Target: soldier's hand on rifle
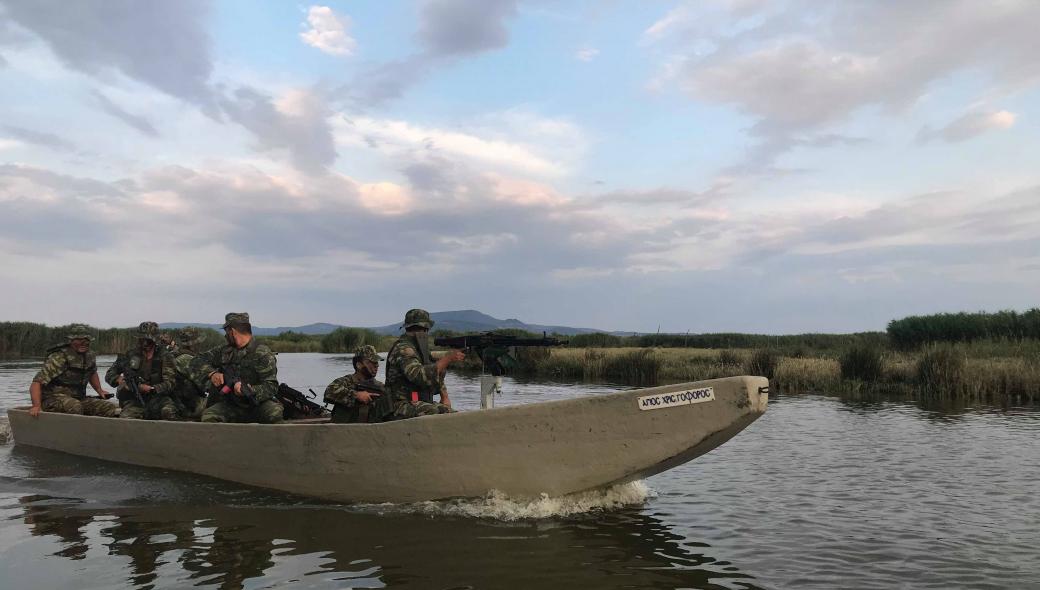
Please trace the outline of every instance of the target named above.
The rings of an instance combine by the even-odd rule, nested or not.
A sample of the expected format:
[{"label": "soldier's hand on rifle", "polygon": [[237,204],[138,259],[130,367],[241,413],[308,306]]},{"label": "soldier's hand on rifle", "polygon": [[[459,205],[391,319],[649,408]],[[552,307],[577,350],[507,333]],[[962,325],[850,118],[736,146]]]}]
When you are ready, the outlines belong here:
[{"label": "soldier's hand on rifle", "polygon": [[125,381],[125,377],[123,374],[119,374],[116,380],[116,383],[117,387],[123,385]]},{"label": "soldier's hand on rifle", "polygon": [[139,387],[139,391],[144,394],[150,393],[154,391],[154,387],[150,385],[146,384],[140,384]]},{"label": "soldier's hand on rifle", "polygon": [[101,399],[106,399],[111,398],[112,394],[103,389],[97,391],[98,395]]},{"label": "soldier's hand on rifle", "polygon": [[219,387],[223,386],[224,382],[224,377],[223,373],[215,372],[210,375],[210,381],[215,387]]},{"label": "soldier's hand on rifle", "polygon": [[354,393],[356,400],[364,404],[369,404],[376,398],[380,397],[380,393],[378,393],[359,390]]},{"label": "soldier's hand on rifle", "polygon": [[234,387],[234,391],[235,395],[242,396],[243,394],[243,385],[241,381],[239,381],[235,383]]}]

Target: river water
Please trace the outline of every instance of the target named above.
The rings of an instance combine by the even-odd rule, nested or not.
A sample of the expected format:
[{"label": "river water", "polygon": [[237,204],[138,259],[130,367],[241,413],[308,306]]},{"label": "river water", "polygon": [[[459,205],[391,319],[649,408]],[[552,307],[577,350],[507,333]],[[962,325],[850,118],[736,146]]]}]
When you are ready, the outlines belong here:
[{"label": "river water", "polygon": [[[901,401],[864,402],[821,396],[784,396],[771,401],[768,413],[728,443],[695,461],[641,482],[575,497],[518,500],[497,496],[473,500],[402,505],[341,506],[192,475],[104,462],[10,444],[0,445],[0,584],[4,590],[78,588],[574,588],[1040,588],[1040,411],[1022,408],[927,406]],[[279,354],[280,379],[299,389],[320,391],[330,379],[350,371],[350,359],[339,355]],[[506,377],[500,406],[616,391],[620,386],[517,382]],[[27,386],[40,361],[1,361],[0,366],[0,410],[27,403]],[[448,375],[454,404],[464,410],[477,407],[479,386],[473,377]],[[101,372],[114,359],[101,357]]]}]

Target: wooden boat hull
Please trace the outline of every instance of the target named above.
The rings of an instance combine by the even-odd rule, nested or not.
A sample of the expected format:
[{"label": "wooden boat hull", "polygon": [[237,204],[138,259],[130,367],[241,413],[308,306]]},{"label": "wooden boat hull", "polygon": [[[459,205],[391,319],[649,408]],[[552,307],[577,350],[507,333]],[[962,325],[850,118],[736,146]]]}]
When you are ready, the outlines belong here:
[{"label": "wooden boat hull", "polygon": [[[644,478],[686,462],[722,444],[765,412],[768,401],[768,380],[758,377],[734,377],[550,402],[425,417],[379,424],[288,423],[276,425],[141,421],[46,413],[32,419],[24,407],[8,410],[15,443],[119,462],[196,473],[246,484],[341,502],[408,502],[456,497],[479,497],[494,489],[513,496],[561,495]],[[711,388],[712,400],[703,393],[706,389]],[[647,399],[658,400],[652,410]]]}]

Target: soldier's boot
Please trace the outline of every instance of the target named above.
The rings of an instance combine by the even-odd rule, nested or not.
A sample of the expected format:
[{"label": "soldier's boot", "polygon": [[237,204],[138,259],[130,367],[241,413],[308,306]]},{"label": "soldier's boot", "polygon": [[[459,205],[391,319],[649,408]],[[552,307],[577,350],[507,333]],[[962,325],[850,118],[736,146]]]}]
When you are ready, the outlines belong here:
[{"label": "soldier's boot", "polygon": [[146,415],[145,407],[135,400],[131,400],[123,405],[119,416],[120,418],[135,419],[145,419]]},{"label": "soldier's boot", "polygon": [[84,415],[88,415],[109,418],[116,417],[119,412],[119,408],[114,404],[105,400],[99,399],[86,399],[81,402]]},{"label": "soldier's boot", "polygon": [[43,397],[41,406],[44,411],[69,414],[83,414],[83,407],[82,402],[74,397],[61,393],[51,393]]},{"label": "soldier's boot", "polygon": [[284,422],[284,408],[279,402],[272,400],[267,400],[259,404],[258,411],[260,423],[267,424],[275,424]]}]

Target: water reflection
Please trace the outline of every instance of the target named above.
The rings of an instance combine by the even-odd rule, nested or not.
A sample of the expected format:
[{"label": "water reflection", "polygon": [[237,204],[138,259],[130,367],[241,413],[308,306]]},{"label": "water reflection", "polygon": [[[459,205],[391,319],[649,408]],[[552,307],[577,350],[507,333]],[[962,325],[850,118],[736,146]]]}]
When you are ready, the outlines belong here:
[{"label": "water reflection", "polygon": [[[379,515],[354,512],[339,506],[311,506],[294,509],[278,506],[229,507],[225,506],[96,507],[76,500],[34,495],[17,498],[31,535],[51,538],[61,548],[52,555],[81,560],[88,550],[103,550],[112,569],[125,557],[124,582],[136,588],[195,586],[234,589],[257,585],[272,586],[304,581],[311,588],[337,587],[510,588],[516,587],[621,588],[759,588],[753,579],[732,565],[712,558],[705,543],[693,549],[658,519],[632,510],[553,521],[509,523],[458,518],[433,519],[411,515]],[[30,571],[24,571],[26,587],[43,587]]]}]

